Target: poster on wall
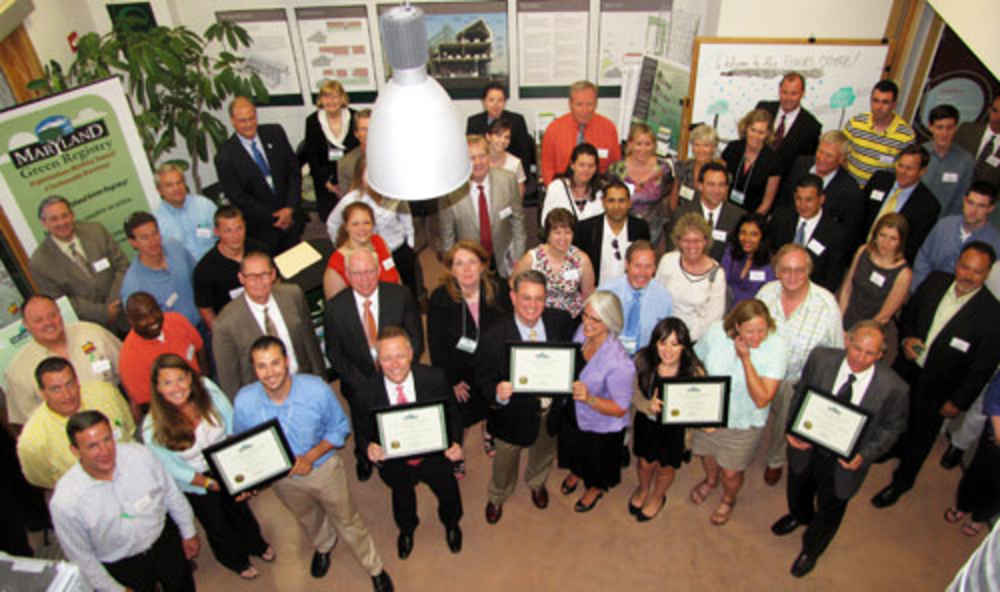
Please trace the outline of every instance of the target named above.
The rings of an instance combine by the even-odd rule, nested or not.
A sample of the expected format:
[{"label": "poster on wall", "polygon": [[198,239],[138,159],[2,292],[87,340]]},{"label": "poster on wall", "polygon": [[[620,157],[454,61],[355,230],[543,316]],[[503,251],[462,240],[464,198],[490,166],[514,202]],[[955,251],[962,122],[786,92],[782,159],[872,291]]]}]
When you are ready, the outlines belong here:
[{"label": "poster on wall", "polygon": [[[509,61],[508,24],[506,2],[423,3],[419,5],[424,14],[429,44],[427,70],[455,99],[480,98],[483,87],[490,82],[498,82],[507,86],[509,79]],[[393,5],[379,5],[379,15],[395,7]],[[391,76],[391,66],[384,60],[386,76]]]},{"label": "poster on wall", "polygon": [[30,255],[45,236],[37,215],[37,208],[42,199],[53,194],[62,195],[70,201],[77,219],[102,223],[129,255],[133,251],[124,238],[123,223],[130,214],[139,210],[149,210],[159,203],[152,172],[120,80],[114,77],[16,106],[0,113],[0,146],[5,147],[0,159],[0,204],[25,252]]},{"label": "poster on wall", "polygon": [[651,129],[656,138],[656,154],[661,157],[673,157],[677,155],[683,117],[683,106],[689,90],[690,70],[687,66],[667,60],[646,55],[642,57],[638,73],[634,98],[630,104],[631,114],[621,134],[626,135],[629,126],[633,123],[644,123]]},{"label": "poster on wall", "polygon": [[[588,33],[589,25],[589,0],[519,0],[517,4],[517,24],[520,62],[521,97],[546,96],[566,97],[566,87],[576,81],[587,78]],[[541,89],[546,86],[557,94],[533,93],[532,88]]]},{"label": "poster on wall", "polygon": [[670,14],[673,0],[601,0],[601,6],[599,36],[600,42],[598,83],[602,86],[622,84],[625,55],[643,54],[665,58],[669,46]]},{"label": "poster on wall", "polygon": [[362,6],[296,7],[295,12],[303,53],[310,93],[317,93],[320,85],[325,80],[338,80],[348,92],[374,92],[376,88],[372,46],[366,8]]},{"label": "poster on wall", "polygon": [[284,9],[263,9],[261,10],[241,10],[216,12],[217,19],[236,22],[247,31],[252,40],[252,45],[241,53],[247,64],[257,72],[271,96],[270,104],[279,105],[302,105],[300,84],[292,47],[288,20]]}]

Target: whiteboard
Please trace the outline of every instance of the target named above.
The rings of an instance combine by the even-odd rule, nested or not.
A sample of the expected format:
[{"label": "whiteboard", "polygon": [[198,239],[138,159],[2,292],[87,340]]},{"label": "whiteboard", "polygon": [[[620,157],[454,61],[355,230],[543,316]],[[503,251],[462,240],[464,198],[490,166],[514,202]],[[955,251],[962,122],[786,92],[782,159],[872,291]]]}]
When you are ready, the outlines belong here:
[{"label": "whiteboard", "polygon": [[841,128],[852,115],[870,110],[869,99],[872,87],[883,77],[891,45],[878,40],[835,40],[810,42],[806,40],[745,40],[698,38],[696,42],[691,123],[706,123],[715,126],[722,142],[738,140],[737,125],[739,120],[761,100],[777,100],[780,80],[787,71],[796,70],[806,78],[806,90],[801,104],[821,122],[824,131]]}]

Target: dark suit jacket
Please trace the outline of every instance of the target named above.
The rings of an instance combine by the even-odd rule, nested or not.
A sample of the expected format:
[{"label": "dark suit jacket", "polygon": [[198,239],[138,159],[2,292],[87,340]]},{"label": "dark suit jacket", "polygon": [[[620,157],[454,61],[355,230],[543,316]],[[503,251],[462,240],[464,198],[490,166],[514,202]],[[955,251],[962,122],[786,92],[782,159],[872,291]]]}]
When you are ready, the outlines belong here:
[{"label": "dark suit jacket", "polygon": [[[257,380],[256,376],[249,358],[250,347],[254,341],[264,335],[244,296],[240,296],[223,307],[213,324],[212,335],[212,346],[219,386],[233,399],[240,388]],[[287,282],[273,285],[272,293],[289,332],[298,365],[298,372],[325,376],[325,366],[302,289],[294,283]]]},{"label": "dark suit jacket", "polygon": [[[509,380],[509,357],[507,347],[508,342],[522,340],[512,313],[501,318],[488,329],[481,343],[483,350],[481,361],[476,370],[477,395],[483,398],[490,408],[487,423],[489,433],[509,443],[520,446],[529,446],[535,442],[540,430],[540,406],[538,397],[513,395],[506,406],[496,402],[496,388],[498,383]],[[569,314],[561,310],[546,308],[543,312],[541,320],[544,324],[547,342],[568,342],[572,340],[574,323]]]},{"label": "dark suit jacket", "polygon": [[[737,225],[746,213],[744,209],[725,200],[721,207],[719,218],[715,223],[715,230],[726,232],[726,240],[714,240],[708,254],[719,263],[725,251],[727,241],[731,233],[738,231]],[[700,202],[683,200],[672,216],[674,226],[684,214],[691,212],[702,214],[702,208]],[[671,237],[673,230],[673,226],[665,234],[666,250],[669,251],[675,248]]]},{"label": "dark suit jacket", "polygon": [[[836,292],[849,262],[850,255],[847,249],[844,227],[825,212],[821,217],[806,246],[813,263],[813,271],[810,277],[812,281],[826,288],[832,292]],[[794,241],[799,218],[797,210],[785,208],[775,213],[769,225],[766,233],[772,252],[776,252],[781,246]],[[817,249],[823,252],[817,254]]]},{"label": "dark suit jacket", "polygon": [[[511,141],[508,150],[520,159],[526,175],[531,176],[531,167],[536,161],[536,149],[534,141],[529,133],[523,116],[503,109],[501,116],[509,121],[511,125]],[[486,135],[488,128],[487,113],[484,111],[468,117],[466,134],[475,134]]]},{"label": "dark suit jacket", "polygon": [[[876,363],[873,377],[859,405],[873,414],[858,446],[858,453],[862,458],[862,465],[856,470],[848,470],[836,464],[834,470],[834,490],[837,497],[845,500],[854,495],[864,480],[872,462],[887,452],[906,428],[909,408],[908,385],[891,369],[881,361]],[[845,350],[818,346],[810,353],[795,391],[791,409],[797,410],[809,386],[831,394],[838,371],[845,358]],[[788,458],[791,475],[799,475],[806,471],[816,448],[803,451],[788,446]],[[789,418],[793,418],[797,413],[791,413]]]},{"label": "dark suit jacket", "polygon": [[[801,107],[799,112],[790,128],[786,129],[783,140],[776,151],[780,162],[780,170],[783,177],[788,173],[798,156],[814,156],[818,146],[822,127],[819,121],[808,111]],[[779,123],[778,113],[779,109],[779,101],[760,101],[755,108],[767,110],[774,118],[772,128],[776,130]]]},{"label": "dark suit jacket", "polygon": [[[865,215],[865,198],[856,182],[844,168],[840,167],[824,190],[825,200],[823,211],[831,216],[844,226],[851,236],[846,244],[854,244],[854,236],[857,232],[858,223]],[[775,211],[781,208],[794,208],[794,193],[796,184],[808,174],[815,161],[815,155],[799,157],[782,181],[777,200]]]},{"label": "dark suit jacket", "polygon": [[[946,323],[932,344],[925,344],[929,349],[924,369],[920,368],[901,353],[893,367],[911,385],[911,398],[937,408],[949,400],[962,410],[967,409],[976,398],[995,371],[1000,360],[1000,304],[987,288],[983,287]],[[903,309],[900,326],[900,338],[915,337],[925,342],[937,308],[946,291],[951,287],[954,275],[942,272],[932,272],[917,289]]]},{"label": "dark suit jacket", "polygon": [[[900,212],[910,225],[909,234],[904,251],[905,259],[911,263],[915,261],[917,253],[936,222],[941,209],[939,203],[932,193],[922,182],[919,182]],[[883,170],[875,173],[864,187],[863,194],[865,205],[864,223],[855,238],[855,243],[850,250],[852,252],[865,241],[879,211],[885,200],[889,199],[891,190],[895,180],[895,172]],[[882,191],[884,195],[881,200],[870,199],[873,191]]]},{"label": "dark suit jacket", "polygon": [[[967,122],[961,124],[957,130],[954,141],[969,152],[976,161],[974,172],[974,179],[987,181],[995,186],[1000,186],[1000,167],[991,167],[983,161],[978,160],[981,142],[988,124],[984,122]],[[997,215],[990,218],[996,220]]]},{"label": "dark suit jacket", "polygon": [[[353,400],[356,393],[362,392],[364,383],[377,371],[369,349],[366,335],[357,309],[353,290],[347,287],[325,303],[324,332],[326,355],[341,379],[341,388],[345,397]],[[378,328],[394,325],[404,328],[410,336],[415,359],[419,359],[423,351],[423,334],[419,311],[409,289],[397,284],[379,282],[378,287],[378,317],[376,321]]]},{"label": "dark suit jacket", "polygon": [[[315,111],[306,118],[304,151],[310,170],[317,198],[321,196],[331,200],[335,199],[335,195],[326,189],[325,184],[328,180],[334,185],[338,185],[338,161],[331,161],[329,157],[329,149],[337,147],[328,141],[319,122],[320,111]],[[360,143],[354,134],[355,127],[354,112],[350,109],[351,115],[348,131],[344,139],[343,149],[345,154]]]},{"label": "dark suit jacket", "polygon": [[[586,253],[590,259],[594,269],[596,286],[601,284],[600,272],[603,242],[603,234],[606,216],[602,214],[578,222],[573,232],[573,244]],[[645,220],[629,215],[626,222],[626,229],[627,239],[630,243],[639,240],[650,240],[650,232],[648,224]],[[621,253],[624,258],[624,247]]]},{"label": "dark suit jacket", "polygon": [[[300,165],[283,129],[277,124],[260,124],[257,129],[272,176],[274,187],[273,192],[257,165],[242,144],[238,136],[234,134],[221,146],[215,158],[215,164],[219,180],[226,198],[241,210],[246,220],[247,235],[268,245],[273,254],[295,243],[301,235],[304,219],[301,207],[301,174]],[[295,220],[289,230],[284,232],[274,228],[272,214],[283,207],[291,207],[295,212]]]},{"label": "dark suit jacket", "polygon": [[[411,372],[413,376],[417,403],[423,403],[440,401],[445,403],[445,411],[449,442],[461,444],[463,431],[463,427],[457,403],[452,390],[441,369],[416,363],[412,363]],[[392,401],[384,383],[384,373],[378,372],[365,382],[361,396],[357,397],[359,408],[359,417],[362,421],[360,426],[356,426],[355,432],[362,450],[367,454],[368,445],[373,442],[377,442],[378,438],[374,415],[375,410],[392,406]]]}]

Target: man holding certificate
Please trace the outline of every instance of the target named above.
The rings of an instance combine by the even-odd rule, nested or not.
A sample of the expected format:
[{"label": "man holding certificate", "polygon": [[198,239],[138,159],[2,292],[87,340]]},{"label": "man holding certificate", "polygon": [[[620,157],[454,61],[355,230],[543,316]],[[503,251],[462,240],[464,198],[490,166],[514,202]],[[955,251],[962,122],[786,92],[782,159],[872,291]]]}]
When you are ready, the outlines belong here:
[{"label": "man holding certificate", "polygon": [[[514,395],[507,342],[569,343],[572,339],[573,321],[566,311],[545,308],[546,280],[543,274],[535,270],[528,270],[514,276],[511,297],[514,313],[498,319],[484,335],[481,344],[483,351],[475,382],[481,387],[479,393],[490,406],[487,422],[489,432],[495,437],[496,449],[485,514],[487,522],[492,525],[501,519],[503,502],[514,492],[518,476],[521,449],[529,449],[525,479],[532,491],[532,501],[537,508],[544,509],[549,504],[545,482],[555,457],[556,439],[546,429],[546,421],[552,401],[550,397],[525,394]],[[556,372],[565,372],[565,368],[538,367],[530,368],[539,380],[543,381]],[[522,376],[527,384],[534,377]]]},{"label": "man holding certificate", "polygon": [[360,416],[364,419],[357,429],[357,435],[370,460],[377,465],[382,480],[391,488],[393,517],[400,531],[397,541],[399,559],[406,559],[412,551],[418,519],[415,486],[423,480],[439,499],[438,515],[445,527],[447,544],[453,553],[459,553],[462,545],[462,533],[458,525],[462,512],[460,493],[452,464],[463,459],[461,444],[462,420],[455,397],[442,370],[420,364],[412,365],[414,354],[407,331],[395,325],[382,328],[376,346],[381,370],[366,384]]},{"label": "man holding certificate", "polygon": [[371,537],[353,503],[342,461],[335,449],[343,446],[350,431],[350,424],[331,389],[321,378],[306,374],[290,374],[287,354],[282,339],[268,335],[258,338],[251,347],[249,355],[258,381],[239,389],[234,405],[233,430],[236,435],[273,419],[277,419],[295,456],[295,462],[289,476],[275,483],[275,494],[296,518],[315,548],[310,571],[313,577],[322,578],[330,567],[330,554],[339,537],[350,547],[353,554],[370,575],[376,592],[392,592],[393,586]]},{"label": "man holding certificate", "polygon": [[[787,493],[789,512],[771,526],[775,535],[788,535],[801,525],[808,525],[803,537],[803,548],[790,569],[793,576],[802,577],[812,570],[817,560],[836,534],[849,501],[861,486],[872,462],[888,451],[905,428],[908,409],[908,387],[891,368],[879,362],[886,348],[882,324],[869,320],[857,323],[848,334],[846,350],[823,347],[812,349],[794,394],[791,408],[800,411],[791,420],[791,429],[787,437],[789,471]],[[819,430],[828,427],[827,435],[836,434],[837,442],[858,439],[851,460],[841,458],[829,448],[811,443],[795,435],[797,416],[802,414],[813,389],[833,394],[838,401],[870,412],[861,434],[835,430],[832,426],[812,426],[806,421],[805,428]]]}]

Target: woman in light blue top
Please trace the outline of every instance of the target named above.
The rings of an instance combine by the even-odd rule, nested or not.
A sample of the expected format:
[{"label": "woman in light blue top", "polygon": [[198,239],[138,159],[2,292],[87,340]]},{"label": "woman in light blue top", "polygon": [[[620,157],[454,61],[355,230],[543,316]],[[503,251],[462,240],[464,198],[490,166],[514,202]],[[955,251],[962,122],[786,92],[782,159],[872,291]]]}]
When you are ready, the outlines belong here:
[{"label": "woman in light blue top", "polygon": [[143,422],[143,440],[161,461],[184,493],[205,530],[207,539],[217,560],[223,565],[246,579],[254,579],[260,574],[249,560],[249,555],[256,555],[267,561],[274,561],[275,552],[262,537],[257,521],[245,500],[248,493],[235,498],[220,490],[220,485],[209,473],[209,468],[202,453],[203,449],[223,440],[232,433],[233,409],[226,395],[209,379],[200,377],[183,358],[174,354],[163,354],[156,359],[151,372],[152,394],[150,410]]},{"label": "woman in light blue top", "polygon": [[708,376],[729,376],[731,380],[727,428],[694,431],[692,453],[701,456],[706,477],[691,491],[690,498],[696,505],[703,503],[722,478],[723,498],[710,519],[714,525],[723,525],[729,520],[738,492],[742,485],[744,471],[751,461],[767,421],[769,406],[785,373],[787,346],[776,331],[776,325],[766,306],[760,300],[750,299],[738,303],[722,321],[713,324],[695,346],[695,352],[702,361]]}]

